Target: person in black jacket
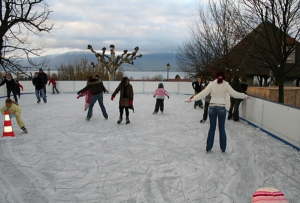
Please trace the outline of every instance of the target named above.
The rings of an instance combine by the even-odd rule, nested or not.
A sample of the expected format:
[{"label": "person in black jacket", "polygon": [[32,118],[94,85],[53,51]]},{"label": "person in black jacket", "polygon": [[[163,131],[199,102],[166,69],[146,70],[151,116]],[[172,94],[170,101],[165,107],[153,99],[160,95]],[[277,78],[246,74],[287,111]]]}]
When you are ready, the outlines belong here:
[{"label": "person in black jacket", "polygon": [[46,88],[48,81],[48,77],[46,73],[44,72],[43,71],[41,67],[39,70],[39,75],[42,79],[44,84],[44,93],[46,97]]},{"label": "person in black jacket", "polygon": [[[197,94],[202,91],[203,86],[202,85],[202,80],[199,76],[197,79],[198,80],[194,82],[193,81],[192,86],[195,91],[195,94]],[[203,106],[202,99],[201,99],[197,101],[195,101],[194,105],[194,109],[196,109],[196,106],[200,106],[198,107],[203,108]]]},{"label": "person in black jacket", "polygon": [[[230,107],[228,113],[228,120],[230,120],[233,116],[233,120],[235,121],[239,121],[239,106],[242,100],[244,99],[241,99],[230,97]],[[239,78],[238,76],[234,76],[233,80],[230,82],[230,86],[236,91],[241,93],[245,93],[240,83]]]},{"label": "person in black jacket", "polygon": [[92,95],[88,111],[86,119],[88,122],[92,116],[92,110],[95,103],[98,100],[102,113],[105,119],[108,119],[108,115],[106,111],[105,107],[103,103],[103,94],[104,92],[108,92],[104,86],[101,80],[102,79],[93,79],[92,76],[88,76],[88,80],[87,85],[86,87],[78,91],[77,94],[78,95],[83,92],[84,92],[89,89],[90,90]]},{"label": "person in black jacket", "polygon": [[35,87],[35,94],[38,101],[36,102],[39,103],[40,103],[40,95],[41,93],[44,103],[47,103],[47,101],[44,91],[44,86],[45,86],[42,78],[40,77],[38,72],[35,72],[35,76],[32,80],[32,83]]},{"label": "person in black jacket", "polygon": [[2,85],[6,84],[7,92],[7,98],[10,98],[11,91],[13,94],[14,98],[16,102],[18,102],[17,95],[15,89],[16,85],[15,81],[8,72],[7,74],[6,72],[6,74],[3,81],[0,84],[1,87]]}]

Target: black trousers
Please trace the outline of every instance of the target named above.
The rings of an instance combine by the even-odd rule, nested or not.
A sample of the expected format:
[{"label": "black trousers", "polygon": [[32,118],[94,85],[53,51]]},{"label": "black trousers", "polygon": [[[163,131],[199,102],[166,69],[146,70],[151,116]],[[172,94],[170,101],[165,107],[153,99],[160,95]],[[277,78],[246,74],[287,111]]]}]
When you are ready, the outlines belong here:
[{"label": "black trousers", "polygon": [[228,118],[229,120],[230,118],[231,120],[232,116],[234,121],[238,121],[239,119],[239,106],[241,102],[244,99],[236,99],[232,97],[230,97],[230,100],[231,104],[229,109]]},{"label": "black trousers", "polygon": [[207,102],[205,101],[204,111],[203,116],[203,120],[207,120],[208,110],[209,106],[209,102]]},{"label": "black trousers", "polygon": [[158,112],[159,110],[159,108],[162,113],[164,110],[164,99],[156,99],[156,101],[155,110],[153,111]]},{"label": "black trousers", "polygon": [[16,102],[18,102],[17,95],[15,90],[11,90],[7,89],[7,98],[10,98],[11,91],[13,94],[14,98]]},{"label": "black trousers", "polygon": [[119,106],[120,112],[120,117],[123,117],[123,112],[125,108],[126,118],[129,118],[129,110],[127,106]]}]

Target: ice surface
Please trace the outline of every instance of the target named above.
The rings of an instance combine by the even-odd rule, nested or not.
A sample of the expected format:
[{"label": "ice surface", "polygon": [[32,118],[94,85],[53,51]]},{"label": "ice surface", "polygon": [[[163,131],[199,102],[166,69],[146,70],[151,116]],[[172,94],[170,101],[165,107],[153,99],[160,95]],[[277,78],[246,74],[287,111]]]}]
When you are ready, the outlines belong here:
[{"label": "ice surface", "polygon": [[[37,104],[34,94],[22,95],[19,103],[22,109],[22,118],[29,133],[24,135],[13,118],[12,123],[17,138],[0,138],[0,202],[27,203],[57,202],[108,203],[141,203],[151,202],[162,203],[166,202],[173,203],[250,203],[255,190],[261,187],[274,187],[282,191],[290,203],[299,203],[300,195],[300,155],[297,151],[248,124],[244,121],[236,122],[226,120],[227,144],[227,151],[223,154],[219,147],[218,131],[217,130],[214,146],[211,153],[205,153],[206,138],[209,127],[209,120],[203,124],[199,123],[203,113],[202,109],[194,109],[192,103],[183,103],[191,96],[171,94],[169,100],[165,98],[165,110],[163,114],[153,115],[155,100],[151,94],[135,94],[134,101],[135,113],[130,112],[131,123],[126,125],[124,120],[118,125],[118,95],[114,101],[110,100],[110,94],[104,94],[104,102],[109,118],[105,120],[97,103],[94,107],[94,115],[88,123],[85,119],[88,111],[84,111],[84,98],[77,99],[75,94],[48,95],[48,103]],[[4,116],[0,116],[0,122],[4,124]],[[0,100],[4,105],[5,97]]]}]

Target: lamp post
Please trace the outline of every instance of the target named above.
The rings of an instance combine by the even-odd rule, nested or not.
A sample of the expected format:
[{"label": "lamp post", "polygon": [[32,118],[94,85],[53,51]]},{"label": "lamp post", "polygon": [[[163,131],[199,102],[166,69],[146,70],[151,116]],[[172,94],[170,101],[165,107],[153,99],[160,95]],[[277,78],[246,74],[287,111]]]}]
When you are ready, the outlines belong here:
[{"label": "lamp post", "polygon": [[167,81],[169,81],[169,74],[170,64],[169,63],[166,65],[167,69]]}]

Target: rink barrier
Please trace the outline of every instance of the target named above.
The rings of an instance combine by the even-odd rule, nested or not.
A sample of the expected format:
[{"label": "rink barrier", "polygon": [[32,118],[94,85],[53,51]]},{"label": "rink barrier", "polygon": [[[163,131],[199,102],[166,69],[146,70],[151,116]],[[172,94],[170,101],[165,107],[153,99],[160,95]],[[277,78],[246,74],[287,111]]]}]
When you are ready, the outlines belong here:
[{"label": "rink barrier", "polygon": [[[295,107],[264,99],[252,96],[251,100],[246,99],[241,103],[239,111],[241,119],[271,136],[281,141],[299,151],[300,149],[300,127],[299,123],[300,117],[300,108]],[[163,81],[164,87],[168,92],[170,94],[184,94],[188,95],[187,99],[192,95],[194,95],[194,91],[191,82],[173,82]],[[157,88],[160,81],[131,81],[130,83],[133,85],[134,93],[145,94],[152,94]],[[75,94],[79,90],[86,86],[86,81],[57,81],[57,87],[60,93],[68,93]],[[20,93],[22,94],[34,94],[35,89],[31,81],[19,81],[25,90]],[[104,85],[111,95],[116,88],[121,81],[103,81]],[[6,98],[6,88],[4,84],[0,90],[0,98]],[[230,106],[230,98],[227,94],[226,101],[226,109],[228,110]],[[45,87],[49,95],[52,91],[52,85]]]}]

